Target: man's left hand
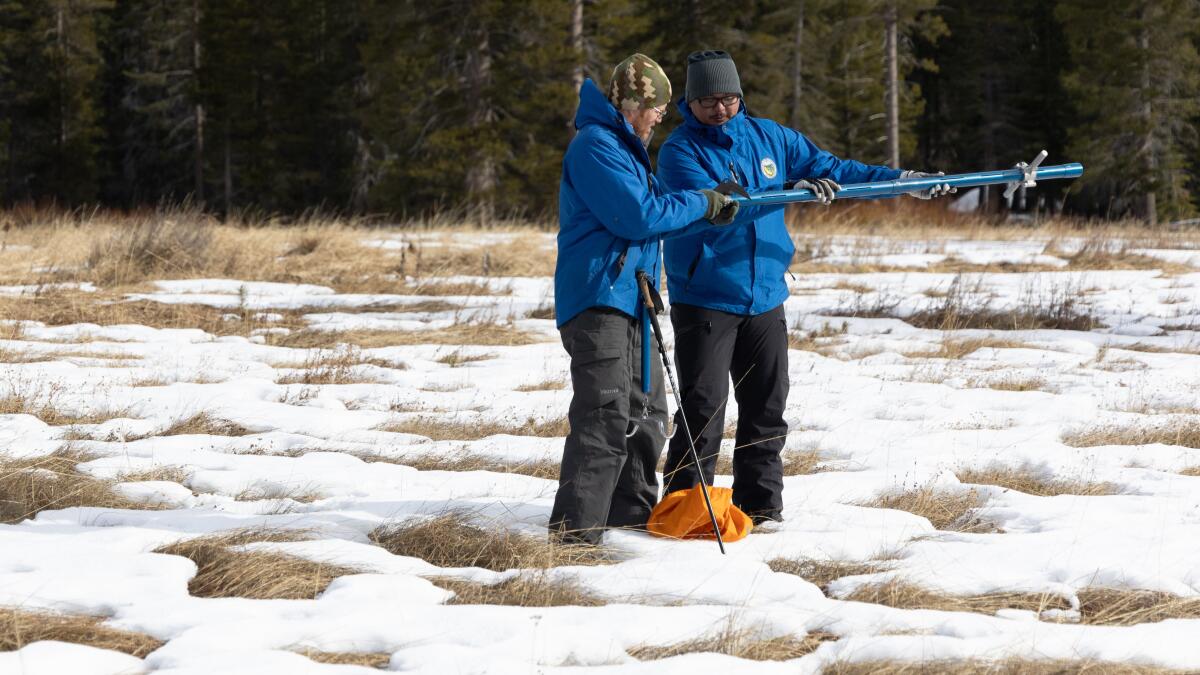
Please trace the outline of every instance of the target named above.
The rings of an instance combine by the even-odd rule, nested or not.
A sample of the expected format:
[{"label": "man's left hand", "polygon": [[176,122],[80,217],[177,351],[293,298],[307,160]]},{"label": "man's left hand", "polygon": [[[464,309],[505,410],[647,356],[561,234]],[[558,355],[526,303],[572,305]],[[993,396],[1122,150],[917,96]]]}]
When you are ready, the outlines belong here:
[{"label": "man's left hand", "polygon": [[[948,194],[953,194],[957,192],[957,188],[945,183],[938,184],[926,189],[909,192],[907,194],[916,198],[926,200]],[[940,177],[946,174],[943,172],[931,173],[906,170],[902,172],[900,179]]]}]

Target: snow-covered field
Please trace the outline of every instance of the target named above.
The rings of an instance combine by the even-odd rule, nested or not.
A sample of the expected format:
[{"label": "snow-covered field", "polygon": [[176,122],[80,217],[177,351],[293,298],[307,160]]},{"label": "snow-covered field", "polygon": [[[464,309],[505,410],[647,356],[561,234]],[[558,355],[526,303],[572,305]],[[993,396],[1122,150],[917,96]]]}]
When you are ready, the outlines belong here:
[{"label": "snow-covered field", "polygon": [[[818,456],[816,469],[786,477],[785,522],[763,527],[721,556],[711,541],[668,541],[633,532],[612,532],[605,538],[611,564],[528,570],[445,569],[383,549],[368,536],[378,528],[461,511],[486,529],[543,538],[556,481],[502,469],[557,459],[562,436],[532,435],[560,427],[570,398],[568,362],[551,319],[532,318],[551,303],[551,278],[455,278],[495,294],[429,298],[338,293],[318,285],[210,280],[161,280],[130,298],[270,315],[302,307],[310,327],[325,330],[435,331],[466,322],[511,322],[530,344],[427,344],[319,350],[272,346],[269,327],[248,336],[215,337],[198,329],[25,323],[0,349],[0,396],[57,412],[76,423],[51,425],[35,414],[0,414],[0,451],[13,463],[68,449],[85,457],[77,470],[114,483],[119,495],[152,508],[52,507],[0,529],[0,607],[104,616],[106,626],[147,634],[164,643],[144,657],[59,642],[37,642],[0,655],[0,673],[368,673],[369,667],[317,663],[297,651],[375,653],[389,670],[425,673],[807,673],[859,663],[1027,659],[1200,669],[1200,274],[1178,269],[1200,259],[1195,250],[1139,250],[1176,266],[1170,274],[1157,270],[1074,270],[1042,241],[897,242],[865,251],[845,243],[823,242],[820,263],[921,268],[946,262],[1036,264],[1039,272],[953,274],[916,271],[796,275],[786,309],[793,334],[787,452]],[[311,599],[212,598],[188,594],[196,563],[154,549],[184,539],[242,528],[305,530],[305,540],[244,545],[353,569]],[[428,579],[452,578],[492,585],[521,575],[575,583],[603,604],[553,607],[446,604],[453,594]],[[734,633],[758,640],[823,636],[815,650],[789,661],[758,661],[705,652],[640,662],[628,653]],[[1088,318],[1092,330],[972,328],[942,331],[927,318],[952,302],[960,312]],[[1098,620],[1088,602],[1100,589],[1140,591],[1193,617],[1139,622]],[[1017,603],[975,611],[950,611],[934,600],[883,601],[877,590],[902,587],[927,590],[929,598],[1041,597],[1038,609]],[[976,508],[941,518],[885,507],[877,498],[904,494],[954,498]],[[818,585],[787,571],[786,559],[818,567],[832,561],[863,564]],[[489,470],[419,470],[411,465],[463,456],[494,460]],[[201,419],[235,432],[161,434],[178,422]],[[511,432],[466,441],[453,435],[490,426]],[[382,234],[370,248],[402,251],[404,245]],[[415,424],[446,440],[399,431]]]}]

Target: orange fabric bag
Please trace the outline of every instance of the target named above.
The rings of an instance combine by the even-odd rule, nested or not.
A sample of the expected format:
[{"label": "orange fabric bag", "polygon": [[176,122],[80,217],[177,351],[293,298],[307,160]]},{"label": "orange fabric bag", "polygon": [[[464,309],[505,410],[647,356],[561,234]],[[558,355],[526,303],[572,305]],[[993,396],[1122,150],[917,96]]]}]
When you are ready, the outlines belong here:
[{"label": "orange fabric bag", "polygon": [[[652,511],[646,527],[653,534],[664,537],[684,539],[698,538],[715,539],[711,520],[700,488],[698,483],[694,488],[675,491],[667,495]],[[730,542],[744,538],[754,527],[749,516],[732,504],[732,489],[723,487],[709,487],[708,491],[723,541]]]}]

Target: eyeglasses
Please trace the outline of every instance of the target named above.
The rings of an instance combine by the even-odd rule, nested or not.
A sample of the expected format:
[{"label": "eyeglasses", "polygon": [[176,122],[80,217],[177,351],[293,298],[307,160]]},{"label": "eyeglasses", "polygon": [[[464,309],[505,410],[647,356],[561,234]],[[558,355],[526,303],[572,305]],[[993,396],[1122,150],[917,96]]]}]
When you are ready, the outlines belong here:
[{"label": "eyeglasses", "polygon": [[652,108],[651,110],[657,114],[657,119],[660,123],[666,117],[668,112],[668,108],[664,106],[663,108]]},{"label": "eyeglasses", "polygon": [[702,108],[709,109],[714,108],[718,102],[727,108],[732,106],[741,98],[737,95],[726,95],[722,96],[711,96],[701,97],[696,100]]}]

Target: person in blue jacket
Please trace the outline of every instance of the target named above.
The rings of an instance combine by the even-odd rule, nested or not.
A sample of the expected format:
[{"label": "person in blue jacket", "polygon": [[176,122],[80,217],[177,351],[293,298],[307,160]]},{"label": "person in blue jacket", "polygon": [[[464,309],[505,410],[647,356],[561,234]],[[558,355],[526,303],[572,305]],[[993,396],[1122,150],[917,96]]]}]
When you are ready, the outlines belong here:
[{"label": "person in blue jacket", "polygon": [[[679,237],[666,241],[664,255],[683,408],[678,414],[686,414],[708,483],[712,482],[724,426],[724,408],[731,376],[739,412],[733,461],[733,502],[755,521],[782,520],[783,469],[781,455],[788,429],[784,414],[788,390],[787,328],[783,306],[789,292],[785,277],[795,249],[785,225],[783,208],[767,210],[745,209],[733,226]],[[857,183],[936,174],[909,172],[842,159],[822,150],[801,133],[770,120],[750,116],[743,105],[740,79],[731,56],[723,51],[699,51],[688,56],[686,96],[677,103],[685,122],[670,135],[658,154],[658,176],[671,190],[695,190],[733,179],[750,193],[791,187],[812,189],[826,205],[835,198],[840,182]],[[687,462],[688,441],[678,434],[670,441],[665,470],[666,492],[693,487],[700,480],[693,463]],[[941,185],[914,196],[928,198],[951,191],[949,186]]]},{"label": "person in blue jacket", "polygon": [[666,406],[660,366],[650,364],[648,324],[640,300],[638,272],[647,273],[657,291],[660,275],[660,239],[668,233],[731,223],[739,205],[724,194],[700,188],[667,193],[653,174],[646,148],[655,125],[662,119],[671,100],[670,80],[656,62],[636,53],[615,67],[606,95],[589,78],[581,87],[575,122],[578,132],[565,153],[560,185],[558,251],[555,275],[555,314],[563,346],[570,356],[573,393],[568,415],[570,430],[565,442],[559,484],[549,522],[552,538],[567,543],[598,544],[606,527],[643,527],[658,499],[657,462],[665,442]]}]

